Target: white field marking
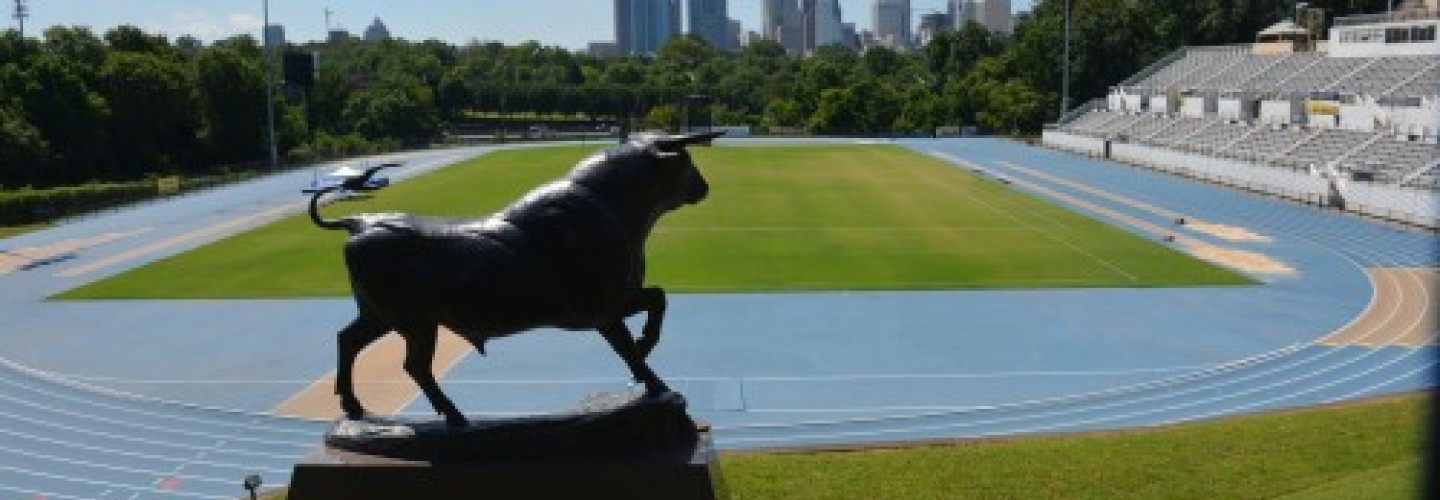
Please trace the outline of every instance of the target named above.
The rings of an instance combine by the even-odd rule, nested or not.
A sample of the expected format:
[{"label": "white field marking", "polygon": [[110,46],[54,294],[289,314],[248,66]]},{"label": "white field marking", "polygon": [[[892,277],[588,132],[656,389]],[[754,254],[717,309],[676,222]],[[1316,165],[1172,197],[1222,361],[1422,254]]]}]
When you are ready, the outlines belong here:
[{"label": "white field marking", "polygon": [[[1072,228],[1072,224],[1064,220],[1051,217],[1046,217],[1038,221],[1043,225],[1068,230]],[[932,150],[929,152],[922,152],[922,154],[939,161],[954,164],[957,158],[942,152]],[[960,165],[952,165],[966,168],[965,172],[973,174],[972,170],[978,170],[985,174],[994,175],[989,169],[964,160],[959,160],[966,164]],[[1017,203],[1010,203],[1009,207],[1015,207]]]},{"label": "white field marking", "polygon": [[1272,238],[1243,228],[1210,222],[1155,205],[1117,194],[1076,181],[1043,172],[1015,162],[999,161],[1000,165],[1058,184],[1071,187],[1084,192],[1172,220],[1183,218],[1187,220],[1185,228],[1218,237],[1230,241],[1255,242],[1271,242]]},{"label": "white field marking", "polygon": [[57,277],[71,278],[86,274],[123,262],[141,257],[145,255],[179,245],[200,238],[229,232],[245,226],[274,219],[305,206],[305,203],[290,203],[252,214],[231,219],[227,221],[156,242],[87,264],[73,267],[56,274]]},{"label": "white field marking", "polygon": [[[13,492],[26,495],[33,495],[32,500],[95,500],[90,498],[77,497],[38,490],[12,487],[0,484],[0,491]],[[107,496],[111,490],[107,490],[101,496]]]},{"label": "white field marking", "polygon": [[[973,199],[1014,221],[1048,238],[1061,244],[1082,255],[1123,276],[1131,282],[1136,283],[1140,281],[1138,277],[1109,261],[1086,251],[1068,240],[1057,235],[1050,231],[1045,231],[1016,216],[1013,212],[999,208],[987,200],[972,196]],[[933,152],[952,162],[974,168],[984,170],[983,167],[963,159],[937,151]]]}]

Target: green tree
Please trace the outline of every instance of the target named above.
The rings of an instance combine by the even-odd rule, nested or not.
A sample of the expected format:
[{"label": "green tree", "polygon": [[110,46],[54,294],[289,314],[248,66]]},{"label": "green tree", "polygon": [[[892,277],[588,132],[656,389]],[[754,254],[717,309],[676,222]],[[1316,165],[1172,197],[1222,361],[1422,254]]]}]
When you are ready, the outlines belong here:
[{"label": "green tree", "polygon": [[241,50],[226,46],[218,46],[202,53],[195,61],[200,109],[204,125],[204,134],[209,140],[219,161],[233,163],[263,158],[267,153],[266,121],[264,75],[260,60],[244,56]]},{"label": "green tree", "polygon": [[112,112],[109,131],[110,145],[118,165],[120,176],[134,177],[149,172],[166,170],[181,165],[195,165],[198,125],[192,93],[194,85],[179,62],[150,53],[115,51],[109,53],[99,72],[100,90]]},{"label": "green tree", "polygon": [[391,76],[373,83],[368,87],[354,93],[346,102],[343,113],[344,121],[353,125],[353,130],[367,137],[398,140],[412,146],[423,145],[437,137],[440,131],[440,119],[433,92],[414,77]]},{"label": "green tree", "polygon": [[53,158],[39,130],[32,125],[18,106],[0,103],[0,167],[0,186],[6,185],[17,186],[33,185],[42,182],[47,176],[45,170],[51,165]]},{"label": "green tree", "polygon": [[818,101],[818,106],[807,122],[808,128],[814,132],[822,134],[837,134],[852,133],[860,128],[861,118],[857,110],[859,103],[855,94],[849,88],[830,88],[822,91]]},{"label": "green tree", "polygon": [[56,162],[61,166],[46,177],[45,183],[78,182],[97,176],[112,163],[106,143],[105,133],[109,112],[105,99],[91,89],[86,80],[87,69],[77,61],[52,53],[44,53],[35,57],[24,73],[24,86],[17,92],[34,125],[49,146]]}]

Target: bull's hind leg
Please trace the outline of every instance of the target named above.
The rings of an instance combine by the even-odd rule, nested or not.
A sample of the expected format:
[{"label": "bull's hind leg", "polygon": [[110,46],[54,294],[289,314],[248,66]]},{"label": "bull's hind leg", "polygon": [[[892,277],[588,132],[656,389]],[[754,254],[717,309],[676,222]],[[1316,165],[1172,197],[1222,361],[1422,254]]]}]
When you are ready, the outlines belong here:
[{"label": "bull's hind leg", "polygon": [[372,314],[368,314],[362,306],[360,315],[337,335],[337,371],[335,383],[335,391],[340,397],[341,409],[349,419],[362,419],[366,411],[354,393],[352,370],[358,354],[366,347],[386,334],[390,328]]},{"label": "bull's hind leg", "polygon": [[406,342],[406,357],[404,363],[404,369],[423,392],[436,412],[444,416],[450,427],[462,427],[468,424],[467,420],[454,404],[441,390],[433,374],[432,364],[437,344],[437,325],[433,323],[421,326],[403,327],[399,329]]},{"label": "bull's hind leg", "polygon": [[620,321],[616,321],[598,328],[601,334],[626,364],[635,379],[646,384],[647,393],[654,394],[670,390],[666,385],[649,367],[636,344],[628,328]]}]

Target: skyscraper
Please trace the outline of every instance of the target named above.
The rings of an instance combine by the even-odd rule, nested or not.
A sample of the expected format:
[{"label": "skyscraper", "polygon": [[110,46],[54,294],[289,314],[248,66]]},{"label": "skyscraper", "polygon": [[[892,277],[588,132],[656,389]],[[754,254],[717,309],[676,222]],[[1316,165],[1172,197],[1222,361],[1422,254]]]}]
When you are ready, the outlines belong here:
[{"label": "skyscraper", "polygon": [[717,49],[722,50],[732,50],[738,43],[738,37],[732,37],[728,9],[727,0],[688,0],[687,12],[689,33],[698,36]]},{"label": "skyscraper", "polygon": [[977,22],[991,31],[996,33],[1009,34],[1013,32],[1013,14],[1010,0],[949,0],[948,12],[955,24],[956,29],[963,28],[965,24],[971,21]]},{"label": "skyscraper", "polygon": [[763,0],[762,9],[762,25],[761,32],[762,36],[779,41],[781,37],[780,32],[785,22],[786,12],[793,7],[794,0]]},{"label": "skyscraper", "polygon": [[830,45],[841,45],[845,43],[841,8],[837,0],[815,0],[813,6],[813,32],[812,49]]},{"label": "skyscraper", "polygon": [[1013,14],[1010,0],[984,0],[981,15],[981,23],[994,32],[1008,35],[1013,32]]},{"label": "skyscraper", "polygon": [[763,6],[763,21],[765,25],[762,30],[764,36],[778,42],[792,55],[800,55],[805,52],[807,36],[806,15],[802,10],[804,6],[801,2],[807,0],[765,0]]},{"label": "skyscraper", "polygon": [[624,54],[654,54],[674,35],[679,33],[679,9],[678,0],[615,0],[615,17],[616,43]]},{"label": "skyscraper", "polygon": [[875,0],[873,8],[873,28],[875,36],[881,44],[898,49],[908,48],[911,41],[911,6],[909,0]]}]

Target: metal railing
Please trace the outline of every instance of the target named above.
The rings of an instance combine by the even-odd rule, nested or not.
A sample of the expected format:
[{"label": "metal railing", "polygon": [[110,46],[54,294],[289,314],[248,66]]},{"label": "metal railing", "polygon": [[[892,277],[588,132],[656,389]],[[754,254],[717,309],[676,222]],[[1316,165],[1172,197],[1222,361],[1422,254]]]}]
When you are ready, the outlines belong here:
[{"label": "metal railing", "polygon": [[1355,15],[1336,18],[1333,22],[1334,27],[1347,26],[1418,20],[1435,20],[1440,19],[1440,11],[1414,10],[1405,10],[1383,13]]},{"label": "metal railing", "polygon": [[1055,121],[1056,126],[1066,125],[1085,114],[1098,109],[1103,109],[1108,107],[1108,101],[1104,98],[1095,98],[1082,105],[1067,112]]}]

